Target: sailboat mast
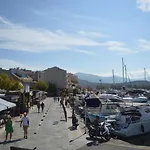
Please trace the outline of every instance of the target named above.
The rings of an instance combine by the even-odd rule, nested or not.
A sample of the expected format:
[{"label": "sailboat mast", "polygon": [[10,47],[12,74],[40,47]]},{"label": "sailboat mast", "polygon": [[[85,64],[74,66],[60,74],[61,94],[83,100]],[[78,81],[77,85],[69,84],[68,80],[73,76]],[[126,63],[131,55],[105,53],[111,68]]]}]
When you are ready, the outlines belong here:
[{"label": "sailboat mast", "polygon": [[144,79],[146,82],[146,69],[144,67]]},{"label": "sailboat mast", "polygon": [[124,61],[122,57],[122,72],[123,82],[124,84]]},{"label": "sailboat mast", "polygon": [[127,72],[126,65],[124,66],[125,68],[125,81],[127,84]]},{"label": "sailboat mast", "polygon": [[114,71],[115,70],[112,70],[113,80],[113,87],[115,83]]}]

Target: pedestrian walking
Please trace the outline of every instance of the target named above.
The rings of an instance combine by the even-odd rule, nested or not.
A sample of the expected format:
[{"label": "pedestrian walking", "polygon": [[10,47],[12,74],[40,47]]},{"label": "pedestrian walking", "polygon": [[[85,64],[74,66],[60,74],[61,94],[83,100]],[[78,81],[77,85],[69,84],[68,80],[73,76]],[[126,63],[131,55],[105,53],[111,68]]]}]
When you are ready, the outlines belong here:
[{"label": "pedestrian walking", "polygon": [[29,121],[29,117],[28,119],[27,114],[28,113],[24,112],[24,115],[21,120],[20,126],[21,128],[23,123],[24,138],[27,139],[28,137],[28,133]]},{"label": "pedestrian walking", "polygon": [[40,102],[37,102],[38,113],[40,113]]},{"label": "pedestrian walking", "polygon": [[43,101],[41,104],[42,113],[43,112],[45,105]]},{"label": "pedestrian walking", "polygon": [[57,98],[58,100],[59,103],[59,97]]},{"label": "pedestrian walking", "polygon": [[57,99],[56,97],[53,98],[54,100],[55,103]]},{"label": "pedestrian walking", "polygon": [[13,129],[11,117],[12,116],[8,115],[5,125],[5,129],[6,133],[5,141],[7,141],[8,134],[10,134],[10,139],[11,141],[13,130]]}]

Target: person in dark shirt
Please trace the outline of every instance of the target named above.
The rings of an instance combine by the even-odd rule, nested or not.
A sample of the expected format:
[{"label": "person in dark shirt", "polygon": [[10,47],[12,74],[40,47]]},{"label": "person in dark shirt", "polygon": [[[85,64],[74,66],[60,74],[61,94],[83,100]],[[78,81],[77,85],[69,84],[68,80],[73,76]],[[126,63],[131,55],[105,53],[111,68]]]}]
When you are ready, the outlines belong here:
[{"label": "person in dark shirt", "polygon": [[45,105],[42,101],[41,106],[42,112],[43,112]]},{"label": "person in dark shirt", "polygon": [[40,113],[40,102],[37,102],[38,113]]}]

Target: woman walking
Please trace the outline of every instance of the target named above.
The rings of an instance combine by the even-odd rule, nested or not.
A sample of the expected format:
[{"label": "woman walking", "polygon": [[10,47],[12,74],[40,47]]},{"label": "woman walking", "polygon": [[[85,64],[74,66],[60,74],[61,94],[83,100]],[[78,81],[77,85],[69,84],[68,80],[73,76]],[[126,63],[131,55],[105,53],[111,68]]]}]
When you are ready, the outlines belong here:
[{"label": "woman walking", "polygon": [[5,124],[5,128],[6,134],[5,141],[7,141],[8,134],[10,134],[10,139],[11,141],[13,130],[13,129],[11,117],[12,116],[8,115],[8,118]]}]

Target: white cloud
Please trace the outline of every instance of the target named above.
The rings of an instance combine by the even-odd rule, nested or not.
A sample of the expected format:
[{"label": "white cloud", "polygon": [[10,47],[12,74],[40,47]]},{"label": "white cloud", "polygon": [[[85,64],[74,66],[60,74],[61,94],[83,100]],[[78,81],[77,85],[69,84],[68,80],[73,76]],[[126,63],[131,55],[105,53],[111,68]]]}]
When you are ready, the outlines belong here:
[{"label": "white cloud", "polygon": [[139,47],[140,51],[150,51],[150,41],[143,39],[138,39]]},{"label": "white cloud", "polygon": [[[52,66],[38,66],[40,65],[36,66],[28,65],[14,60],[6,59],[0,59],[0,67],[3,68],[7,69],[12,68],[17,68],[15,67],[30,69],[34,71],[39,70],[43,70],[50,67],[54,67]],[[131,70],[131,72],[128,68],[128,71],[127,69],[128,75],[130,78],[130,80],[141,79],[145,80],[144,79],[144,67],[143,69]],[[68,71],[67,72],[75,73],[79,72],[83,72],[86,73],[91,74],[91,72],[87,72],[86,70],[81,70],[78,68],[79,69],[69,68],[64,68],[60,66],[59,67],[64,69]],[[105,77],[109,77],[112,76],[112,72],[110,71],[111,72],[106,72],[102,73],[94,72],[92,74]],[[150,80],[150,69],[146,69],[147,76],[147,80]],[[122,73],[120,72],[115,71],[115,76],[122,76]]]},{"label": "white cloud", "polygon": [[22,51],[37,52],[49,51],[56,50],[67,50],[72,48],[75,46],[97,46],[100,44],[99,43],[89,38],[82,37],[77,34],[77,35],[65,33],[65,32],[61,30],[56,30],[55,32],[49,31],[51,30],[39,29],[35,29],[26,27],[21,25],[15,24],[12,23],[6,20],[2,17],[0,17],[0,23],[4,24],[3,25],[3,27],[0,26],[0,49],[5,49]]},{"label": "white cloud", "polygon": [[60,50],[73,50],[90,55],[94,55],[95,53],[90,51],[80,50],[75,50],[76,48],[80,46],[80,47],[84,46],[91,47],[102,46],[106,47],[109,51],[113,51],[118,53],[121,54],[126,54],[137,53],[137,51],[126,47],[125,43],[118,41],[97,42],[94,38],[106,37],[107,35],[98,32],[86,31],[79,31],[75,34],[70,34],[65,32],[61,30],[52,31],[44,29],[35,28],[31,28],[21,25],[12,23],[4,18],[0,16],[0,49],[6,49],[18,51],[39,52],[51,51]]},{"label": "white cloud", "polygon": [[101,38],[108,37],[108,35],[103,34],[99,32],[96,32],[86,31],[81,30],[77,32],[79,33],[79,34],[85,37],[99,38]]},{"label": "white cloud", "polygon": [[138,51],[136,50],[131,49],[126,47],[126,44],[122,42],[116,41],[109,41],[103,44],[108,47],[108,50],[116,52],[119,54],[129,54],[138,53]]},{"label": "white cloud", "polygon": [[144,12],[150,12],[150,0],[136,0],[138,8]]},{"label": "white cloud", "polygon": [[[42,66],[36,65],[38,66],[28,65],[14,60],[8,59],[0,59],[0,68],[6,69],[15,68],[20,67],[18,68],[29,69],[35,71],[39,70],[40,71],[45,70],[45,69],[53,67],[54,66]],[[82,72],[83,70],[76,69],[72,68],[64,68],[63,66],[59,66],[57,67],[65,69],[67,72],[75,73],[78,72]]]},{"label": "white cloud", "polygon": [[[129,75],[131,78],[131,80],[138,79],[140,79],[144,80],[144,68],[142,69],[138,68],[140,69],[130,71],[129,74]],[[146,76],[147,80],[150,80],[150,75],[149,77],[150,73],[150,69],[146,69]],[[133,78],[134,79],[132,79],[132,78]]]},{"label": "white cloud", "polygon": [[95,55],[97,54],[91,51],[83,50],[79,49],[75,49],[76,52],[85,53],[83,54],[90,55]]},{"label": "white cloud", "polygon": [[38,66],[26,65],[22,63],[18,62],[14,60],[8,59],[0,59],[0,67],[6,69],[19,67],[20,68],[24,68],[34,70],[41,70],[45,69],[44,66]]}]

